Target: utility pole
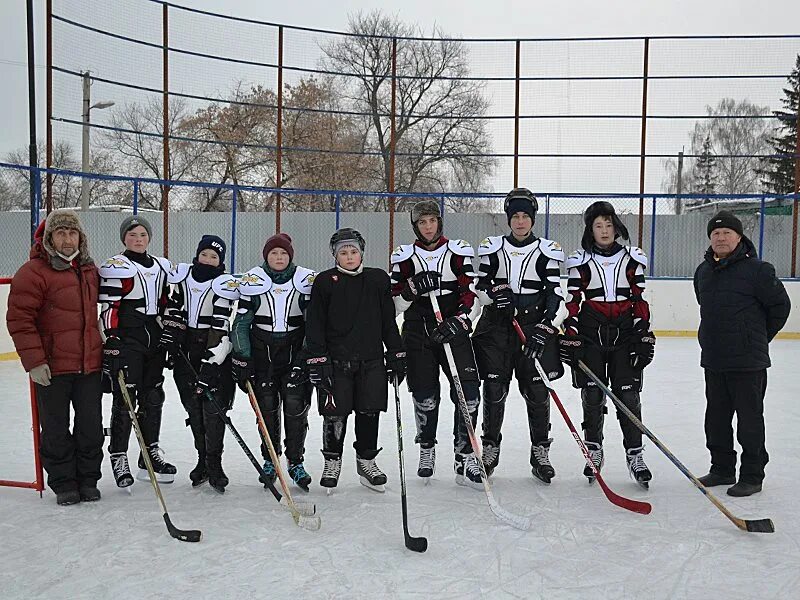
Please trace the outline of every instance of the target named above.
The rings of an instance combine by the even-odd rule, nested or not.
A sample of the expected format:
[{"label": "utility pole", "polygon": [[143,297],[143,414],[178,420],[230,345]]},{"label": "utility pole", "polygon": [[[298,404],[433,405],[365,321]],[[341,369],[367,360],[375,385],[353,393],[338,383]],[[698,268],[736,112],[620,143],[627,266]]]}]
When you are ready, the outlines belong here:
[{"label": "utility pole", "polygon": [[676,190],[676,199],[675,210],[676,214],[682,214],[682,202],[681,198],[682,192],[682,175],[684,154],[683,150],[678,153],[677,179]]},{"label": "utility pole", "polygon": [[[85,174],[89,172],[90,166],[90,112],[92,108],[101,109],[109,108],[115,104],[113,101],[107,101],[101,102],[91,105],[90,94],[91,82],[89,70],[82,73],[82,86],[83,90],[82,99],[82,154],[81,171]],[[81,187],[80,202],[82,211],[88,210],[90,205],[90,180],[84,175],[81,180]]]}]

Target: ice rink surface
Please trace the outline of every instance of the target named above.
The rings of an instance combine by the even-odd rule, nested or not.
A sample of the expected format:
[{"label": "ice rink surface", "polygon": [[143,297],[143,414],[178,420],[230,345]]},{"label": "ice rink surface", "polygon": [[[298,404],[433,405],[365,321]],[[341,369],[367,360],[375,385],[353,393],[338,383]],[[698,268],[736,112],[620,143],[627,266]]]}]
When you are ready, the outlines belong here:
[{"label": "ice rink surface", "polygon": [[[403,545],[394,404],[381,420],[379,464],[389,477],[386,494],[378,494],[358,484],[350,424],[340,485],[330,497],[317,485],[322,468],[320,449],[321,420],[312,407],[305,465],[314,478],[310,495],[293,488],[296,498],[315,502],[323,523],[319,532],[301,530],[257,482],[257,474],[228,433],[223,463],[232,483],[222,496],[206,485],[193,490],[187,478],[195,460],[189,428],[169,373],[161,443],[167,458],[180,469],[174,484],[162,486],[173,522],[179,527],[203,529],[200,544],[183,543],[168,537],[150,484],[138,480],[129,492],[116,489],[105,457],[100,502],[60,508],[48,489],[42,500],[31,490],[0,488],[0,575],[3,598],[422,598],[438,600],[472,598],[670,598],[744,599],[797,598],[800,587],[800,522],[797,511],[800,463],[800,385],[796,376],[800,341],[775,341],[766,402],[767,445],[771,458],[762,494],[736,500],[717,487],[713,492],[740,518],[772,518],[777,531],[771,535],[740,532],[648,441],[644,458],[655,475],[649,492],[637,487],[627,475],[619,428],[611,406],[606,422],[604,479],[616,493],[653,503],[652,513],[645,517],[614,506],[582,476],[583,456],[554,406],[551,459],[558,475],[549,487],[532,478],[528,463],[529,441],[523,401],[516,388],[509,395],[500,464],[491,481],[497,500],[508,509],[534,518],[530,532],[514,530],[491,514],[483,492],[455,485],[452,468],[452,404],[445,400],[440,421],[437,471],[427,487],[416,477],[417,447],[413,444],[414,424],[410,394],[403,388],[402,399],[411,534],[427,536],[430,548],[423,554],[410,553]],[[646,372],[643,406],[644,422],[697,477],[709,469],[703,434],[704,388],[696,340],[660,338],[654,362]],[[26,378],[18,362],[0,362],[0,479],[33,479],[33,464]],[[232,415],[236,425],[257,455],[258,436],[248,401],[239,391]],[[555,386],[577,428],[581,420],[579,396],[565,376]],[[106,422],[110,413],[110,396],[103,399]],[[128,455],[135,464],[135,438]]]}]

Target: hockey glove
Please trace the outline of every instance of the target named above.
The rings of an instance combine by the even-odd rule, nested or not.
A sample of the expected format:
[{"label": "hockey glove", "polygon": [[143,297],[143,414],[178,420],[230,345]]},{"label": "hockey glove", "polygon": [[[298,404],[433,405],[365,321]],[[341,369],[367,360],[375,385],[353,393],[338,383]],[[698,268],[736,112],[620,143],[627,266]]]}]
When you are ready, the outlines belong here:
[{"label": "hockey glove", "polygon": [[311,384],[316,387],[329,394],[332,394],[333,388],[333,365],[330,357],[326,356],[310,357],[306,361],[306,367]]},{"label": "hockey glove", "polygon": [[535,325],[531,334],[527,336],[525,344],[523,347],[523,353],[530,359],[537,359],[541,357],[547,344],[557,335],[558,331],[556,328],[549,324],[542,322]]},{"label": "hockey glove", "polygon": [[186,322],[180,317],[170,317],[162,318],[162,325],[163,329],[159,340],[158,345],[168,350],[169,352],[174,353],[182,347],[186,338],[187,329]]},{"label": "hockey glove", "polygon": [[571,366],[576,365],[579,360],[582,360],[585,354],[585,341],[581,336],[569,334],[559,337],[559,356],[561,361],[566,364]]},{"label": "hockey glove", "polygon": [[431,340],[435,343],[445,344],[446,343],[451,343],[458,338],[469,336],[471,329],[471,323],[469,318],[465,315],[458,314],[447,318],[437,325],[430,335]]},{"label": "hockey glove", "polygon": [[486,290],[487,295],[491,298],[493,302],[492,306],[498,310],[506,310],[513,307],[513,293],[511,287],[507,284],[498,284]]},{"label": "hockey glove", "polygon": [[103,348],[102,372],[109,382],[112,390],[119,390],[118,374],[121,370],[127,378],[126,370],[128,366],[127,355],[124,344],[121,339],[115,336],[112,336],[107,338]]},{"label": "hockey glove", "polygon": [[405,378],[407,371],[406,351],[400,350],[398,351],[387,351],[385,354],[386,371],[389,382],[393,384],[396,379],[397,385],[401,384]]},{"label": "hockey glove", "polygon": [[439,289],[439,282],[441,278],[441,273],[434,271],[425,271],[416,274],[407,280],[405,285],[401,293],[402,298],[407,301],[411,302],[434,291]]},{"label": "hockey glove", "polygon": [[197,383],[197,394],[203,394],[207,391],[214,392],[217,388],[219,380],[221,368],[218,364],[203,361],[199,371]]},{"label": "hockey glove", "polygon": [[636,370],[642,370],[651,363],[654,357],[654,351],[656,340],[655,335],[650,331],[638,334],[636,334],[629,345],[629,354],[631,367]]},{"label": "hockey glove", "polygon": [[255,371],[252,358],[247,358],[234,353],[231,358],[232,377],[242,391],[248,393],[246,383],[249,381],[253,382]]},{"label": "hockey glove", "polygon": [[308,382],[308,376],[304,370],[299,366],[293,366],[288,376],[287,381],[287,387],[298,387]]}]

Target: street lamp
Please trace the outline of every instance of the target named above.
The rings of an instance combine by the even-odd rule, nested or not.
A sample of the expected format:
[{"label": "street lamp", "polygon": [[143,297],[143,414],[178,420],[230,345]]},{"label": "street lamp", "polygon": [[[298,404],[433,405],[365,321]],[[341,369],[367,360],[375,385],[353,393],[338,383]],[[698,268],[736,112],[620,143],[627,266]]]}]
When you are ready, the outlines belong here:
[{"label": "street lamp", "polygon": [[[82,159],[81,172],[88,173],[90,166],[89,146],[90,132],[90,113],[91,109],[103,109],[111,107],[115,104],[113,101],[106,101],[98,102],[92,105],[90,103],[90,88],[91,84],[90,73],[87,71],[82,73],[83,87],[82,136]],[[88,210],[90,201],[89,195],[90,185],[88,178],[84,175],[81,182],[81,193],[80,197],[81,205],[81,210]]]}]

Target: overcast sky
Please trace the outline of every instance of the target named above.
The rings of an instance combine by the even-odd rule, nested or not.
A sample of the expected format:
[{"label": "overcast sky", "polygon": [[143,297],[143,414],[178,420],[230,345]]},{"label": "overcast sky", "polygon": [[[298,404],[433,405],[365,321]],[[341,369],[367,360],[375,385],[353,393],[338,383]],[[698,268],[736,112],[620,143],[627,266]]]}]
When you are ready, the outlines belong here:
[{"label": "overcast sky", "polygon": [[[775,0],[758,3],[751,0],[669,0],[665,2],[652,2],[641,0],[574,0],[558,2],[525,2],[461,0],[457,1],[414,0],[371,2],[360,0],[279,2],[258,0],[184,0],[183,4],[210,11],[268,21],[337,30],[346,30],[348,14],[361,10],[366,11],[379,7],[405,21],[418,23],[428,30],[434,22],[447,34],[463,37],[516,38],[598,36],[780,34],[800,34],[800,3],[796,0]],[[25,15],[25,0],[5,0],[0,3],[0,37],[3,41],[3,50],[0,56],[0,79],[4,83],[0,104],[3,121],[0,156],[13,149],[26,147],[28,139]],[[44,138],[45,93],[44,86],[44,0],[36,0],[34,4],[37,20],[36,49],[39,137]],[[54,8],[58,10],[59,0],[54,0]]]}]

